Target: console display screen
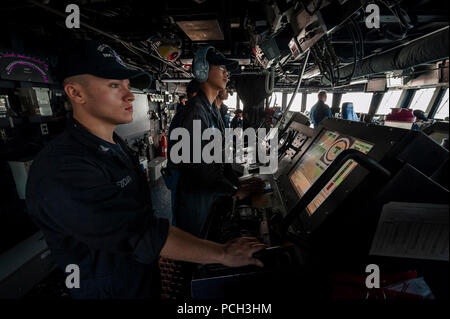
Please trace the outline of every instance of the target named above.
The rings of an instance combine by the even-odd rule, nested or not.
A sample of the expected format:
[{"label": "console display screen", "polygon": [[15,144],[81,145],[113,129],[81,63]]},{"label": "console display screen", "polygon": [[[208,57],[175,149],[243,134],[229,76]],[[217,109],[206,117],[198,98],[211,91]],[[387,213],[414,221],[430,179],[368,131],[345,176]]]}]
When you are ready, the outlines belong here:
[{"label": "console display screen", "polygon": [[[291,183],[299,197],[301,198],[311,186],[315,182],[334,160],[339,153],[347,149],[354,149],[362,152],[366,154],[373,148],[373,145],[350,136],[342,135],[336,132],[328,131],[324,131],[320,137],[313,143],[309,149],[303,156],[289,177]],[[352,160],[348,160],[326,186],[307,207],[307,213],[311,216],[330,194],[335,190],[358,164]]]}]

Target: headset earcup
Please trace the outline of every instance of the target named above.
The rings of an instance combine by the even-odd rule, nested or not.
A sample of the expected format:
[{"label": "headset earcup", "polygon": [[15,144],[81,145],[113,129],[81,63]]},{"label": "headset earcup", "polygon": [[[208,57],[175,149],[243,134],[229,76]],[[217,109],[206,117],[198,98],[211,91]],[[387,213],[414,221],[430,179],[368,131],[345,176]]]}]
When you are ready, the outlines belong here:
[{"label": "headset earcup", "polygon": [[208,80],[209,70],[209,63],[207,62],[203,64],[202,63],[202,68],[201,70],[199,79],[196,79],[201,83],[203,83],[207,81]]},{"label": "headset earcup", "polygon": [[206,59],[207,54],[209,50],[210,49],[214,47],[210,46],[207,46],[209,47],[203,47],[199,48],[194,58],[193,67],[193,71],[195,79],[199,82],[202,83],[206,82],[208,78],[209,72],[209,64]]}]

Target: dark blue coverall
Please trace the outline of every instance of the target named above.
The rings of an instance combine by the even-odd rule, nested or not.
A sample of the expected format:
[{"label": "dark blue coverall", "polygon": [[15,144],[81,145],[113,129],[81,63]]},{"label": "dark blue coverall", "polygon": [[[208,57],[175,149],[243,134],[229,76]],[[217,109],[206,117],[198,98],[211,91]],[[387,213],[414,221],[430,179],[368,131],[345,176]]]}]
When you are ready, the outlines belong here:
[{"label": "dark blue coverall", "polygon": [[322,101],[318,101],[311,109],[310,114],[310,120],[314,127],[317,127],[322,120],[326,118],[330,118],[332,117],[332,113],[330,107]]},{"label": "dark blue coverall", "polygon": [[70,264],[78,265],[80,270],[80,288],[72,288],[71,293],[74,298],[159,298],[161,289],[158,261],[160,252],[167,238],[169,224],[168,220],[154,218],[148,182],[137,161],[120,137],[114,134],[115,144],[102,140],[89,132],[74,120],[70,118],[66,131],[56,138],[38,154],[31,167],[27,184],[26,197],[27,208],[32,219],[42,230],[54,260],[63,271]]},{"label": "dark blue coverall", "polygon": [[[177,127],[183,127],[187,129],[191,138],[190,142],[191,150],[190,163],[173,164],[170,158],[170,151],[173,145],[179,141],[169,140],[169,145],[168,149],[169,155],[168,167],[174,169],[179,178],[174,191],[171,195],[175,197],[174,204],[174,215],[176,222],[176,226],[197,236],[201,236],[204,225],[214,202],[219,196],[231,196],[235,194],[238,188],[238,177],[233,171],[230,164],[218,163],[213,163],[207,164],[202,159],[201,163],[193,163],[192,145],[194,136],[193,131],[193,120],[200,120],[201,124],[201,132],[208,128],[217,128],[222,132],[222,136],[225,137],[224,131],[225,129],[219,110],[215,105],[210,104],[205,94],[200,90],[196,96],[188,102],[182,113],[176,115],[173,120],[170,128],[170,132]],[[202,148],[208,143],[211,141],[201,141]]]}]

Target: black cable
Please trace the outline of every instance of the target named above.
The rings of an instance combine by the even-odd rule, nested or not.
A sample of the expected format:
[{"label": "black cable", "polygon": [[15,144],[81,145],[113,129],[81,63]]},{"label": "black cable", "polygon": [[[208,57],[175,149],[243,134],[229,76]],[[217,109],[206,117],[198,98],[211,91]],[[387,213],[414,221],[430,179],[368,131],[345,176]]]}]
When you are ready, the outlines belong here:
[{"label": "black cable", "polygon": [[330,75],[331,79],[331,83],[332,89],[335,85],[334,70],[333,71],[334,65],[332,64],[331,63],[328,67],[328,71]]},{"label": "black cable", "polygon": [[362,62],[363,59],[365,55],[364,38],[360,27],[358,23],[353,19],[350,20],[353,26],[355,31],[358,38],[358,41],[360,45],[360,61]]},{"label": "black cable", "polygon": [[324,67],[324,63],[320,58],[316,52],[315,58],[318,62],[317,63],[320,71],[323,76],[331,83],[331,80],[329,76],[328,78],[327,72]]},{"label": "black cable", "polygon": [[[335,67],[330,53],[327,49],[325,45],[324,48],[324,52],[325,50],[329,57],[325,57],[325,52],[319,56],[319,53],[320,49],[316,47],[319,43],[317,44],[311,48],[311,52],[312,52],[315,59],[316,61],[317,59],[317,64],[322,75],[330,82],[332,87],[334,87],[336,83],[335,81],[334,72]],[[324,61],[323,58],[327,58],[327,62]]]},{"label": "black cable", "polygon": [[[340,75],[340,70],[338,65],[337,69],[337,75],[338,79],[336,83],[343,83],[351,81],[356,71],[358,65],[361,65],[364,57],[364,45],[363,38],[361,30],[357,24],[353,19],[349,19],[351,20],[346,25],[347,30],[350,34],[352,38],[353,52],[353,58],[352,71],[349,76],[348,76],[341,82]],[[359,50],[358,47],[356,41],[359,45]]]},{"label": "black cable", "polygon": [[340,73],[339,62],[336,69],[337,69],[337,83],[339,84],[341,81],[341,75]]},{"label": "black cable", "polygon": [[[402,29],[404,30],[402,34],[397,34],[390,30],[386,28],[384,30],[385,34],[386,33],[395,39],[396,38],[400,39],[404,39],[407,33],[414,26],[409,23],[406,20],[403,16],[401,18],[402,12],[400,15],[397,11],[398,5],[396,4],[392,6],[388,3],[382,0],[376,0],[373,2],[377,2],[380,3],[389,10],[392,14],[392,15],[396,17],[401,28]],[[395,7],[397,8],[392,8]]]},{"label": "black cable", "polygon": [[415,27],[414,23],[410,23],[410,22],[406,20],[405,15],[407,15],[409,19],[410,18],[407,12],[403,9],[397,4],[398,16],[398,17],[402,22],[406,29],[410,30],[411,29]]},{"label": "black cable", "polygon": [[333,87],[340,83],[341,79],[341,76],[339,67],[340,61],[339,57],[337,57],[333,47],[327,38],[324,43],[324,48],[326,52],[328,61],[329,61],[329,66],[331,73],[332,87]]},{"label": "black cable", "polygon": [[347,25],[347,27],[351,35],[353,44],[353,55],[354,61],[351,74],[350,75],[346,80],[346,81],[350,81],[353,77],[356,71],[356,69],[358,61],[358,54],[357,49],[356,38],[350,25]]},{"label": "black cable", "polygon": [[327,39],[322,41],[322,45],[323,43],[323,56],[326,61],[326,63],[325,68],[329,75],[332,88],[336,85],[337,76],[336,78],[335,75],[335,64],[334,62],[332,48],[330,48],[328,44]]},{"label": "black cable", "polygon": [[378,2],[384,5],[397,19],[400,25],[405,29],[411,29],[413,26],[406,21],[406,20],[398,10],[401,10],[401,8],[399,8],[398,4],[393,4],[391,7],[390,3],[387,2],[383,0],[377,0],[374,2]]},{"label": "black cable", "polygon": [[280,138],[280,139],[285,138],[284,142],[283,143],[279,149],[278,154],[279,154],[278,158],[280,159],[284,154],[291,146],[295,138],[295,131],[290,131],[292,132],[287,132],[283,135],[288,135]]},{"label": "black cable", "polygon": [[352,38],[353,50],[353,62],[352,71],[350,75],[345,78],[344,82],[352,81],[351,80],[356,72],[356,68],[358,61],[358,54],[357,50],[356,37],[354,33],[350,24],[346,24],[346,27]]}]

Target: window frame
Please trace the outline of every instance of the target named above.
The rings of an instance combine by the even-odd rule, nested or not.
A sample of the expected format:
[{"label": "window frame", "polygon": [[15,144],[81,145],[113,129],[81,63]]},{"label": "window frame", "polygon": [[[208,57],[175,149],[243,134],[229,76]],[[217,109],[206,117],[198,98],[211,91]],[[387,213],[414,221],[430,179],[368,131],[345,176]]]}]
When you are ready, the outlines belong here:
[{"label": "window frame", "polygon": [[[385,115],[389,114],[391,109],[397,107],[399,102],[400,101],[402,97],[403,91],[402,89],[391,89],[386,92],[385,92],[382,100],[375,113],[375,115]],[[380,113],[380,110],[382,106],[385,99],[390,92],[393,92],[396,91],[400,93],[396,102],[392,104],[393,106],[394,107],[390,107],[387,113]],[[386,103],[387,105],[387,102]]]}]

